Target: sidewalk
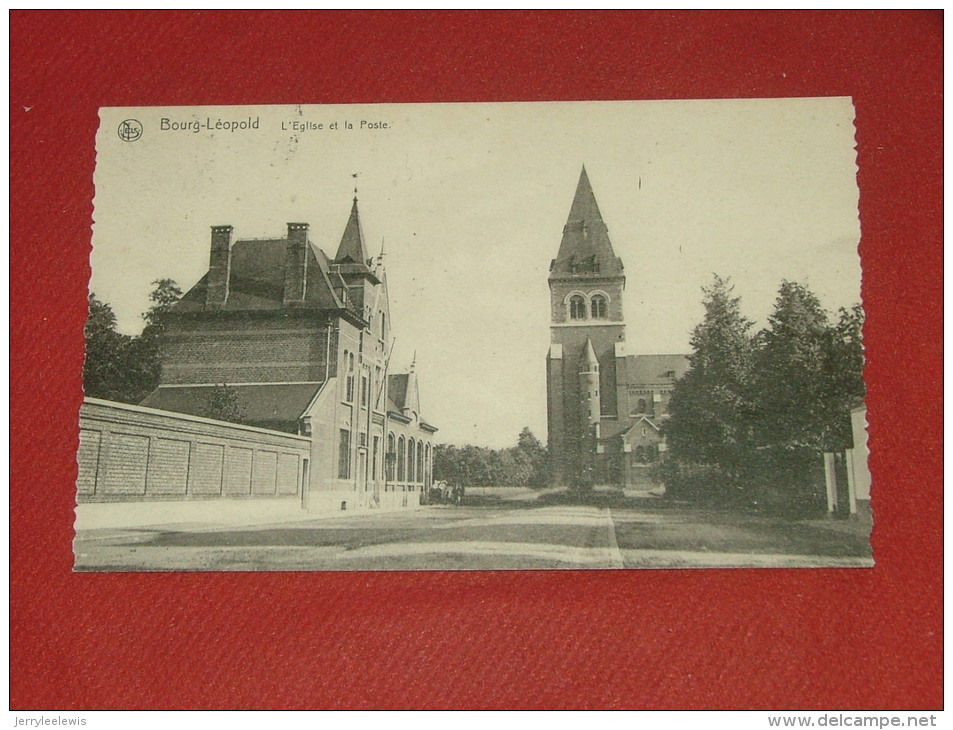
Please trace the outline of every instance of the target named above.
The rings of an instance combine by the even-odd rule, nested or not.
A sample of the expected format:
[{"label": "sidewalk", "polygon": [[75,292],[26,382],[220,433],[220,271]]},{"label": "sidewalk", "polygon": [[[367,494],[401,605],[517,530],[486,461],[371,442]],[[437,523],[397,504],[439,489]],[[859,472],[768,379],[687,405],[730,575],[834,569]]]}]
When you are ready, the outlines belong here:
[{"label": "sidewalk", "polygon": [[256,527],[381,514],[385,512],[407,512],[419,510],[421,506],[401,508],[397,510],[365,509],[341,511],[309,511],[302,509],[298,500],[221,500],[124,503],[87,503],[76,506],[75,531],[157,528],[201,531],[242,527]]}]

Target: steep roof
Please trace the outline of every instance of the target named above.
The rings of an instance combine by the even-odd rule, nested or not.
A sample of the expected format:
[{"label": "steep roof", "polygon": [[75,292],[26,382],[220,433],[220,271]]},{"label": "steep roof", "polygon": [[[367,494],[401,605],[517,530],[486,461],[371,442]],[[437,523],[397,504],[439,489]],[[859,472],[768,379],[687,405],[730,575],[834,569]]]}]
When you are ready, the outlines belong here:
[{"label": "steep roof", "polygon": [[621,259],[615,256],[608,234],[608,230],[596,201],[586,170],[583,166],[557,255],[550,265],[550,279],[571,279],[615,278],[624,276]]},{"label": "steep roof", "polygon": [[420,414],[419,392],[416,373],[412,371],[408,373],[397,373],[388,375],[388,395],[392,409],[399,413],[406,409]]},{"label": "steep roof", "polygon": [[370,260],[364,240],[359,213],[357,196],[353,200],[352,209],[333,262],[335,269],[345,275],[352,274],[358,274],[373,278],[377,283],[377,277],[367,264]]},{"label": "steep roof", "polygon": [[586,343],[584,347],[584,356],[591,373],[593,366],[598,366],[598,361],[592,343],[591,338],[587,337]]},{"label": "steep roof", "polygon": [[[279,430],[296,430],[296,425],[320,387],[320,383],[300,384],[228,384],[229,388],[235,393],[237,402],[244,412],[246,422],[253,425],[261,425]],[[202,386],[161,386],[151,393],[140,405],[147,407],[204,417],[205,404],[210,393],[218,386],[214,385]]]},{"label": "steep roof", "polygon": [[665,354],[661,355],[639,355],[626,357],[626,373],[628,385],[640,385],[665,384],[670,383],[685,374],[690,366],[687,355],[679,354]]},{"label": "steep roof", "polygon": [[[287,249],[287,238],[273,239],[239,239],[232,246],[228,297],[221,309],[228,311],[253,311],[282,309],[283,305],[285,261]],[[307,248],[307,281],[305,305],[323,309],[336,309],[344,307],[331,282],[328,259],[321,250],[309,244]],[[174,307],[174,312],[189,312],[206,310],[207,273]]]}]

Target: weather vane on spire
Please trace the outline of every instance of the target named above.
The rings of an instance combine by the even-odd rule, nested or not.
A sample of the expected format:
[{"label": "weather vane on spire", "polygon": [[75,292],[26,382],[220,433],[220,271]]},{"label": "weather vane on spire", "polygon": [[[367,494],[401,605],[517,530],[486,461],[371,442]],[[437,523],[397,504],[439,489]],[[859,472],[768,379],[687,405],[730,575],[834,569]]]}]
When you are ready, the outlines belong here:
[{"label": "weather vane on spire", "polygon": [[356,180],[360,174],[360,172],[355,172],[357,173],[352,173],[352,178],[356,179],[355,180],[354,192],[355,202],[357,198],[358,190]]}]

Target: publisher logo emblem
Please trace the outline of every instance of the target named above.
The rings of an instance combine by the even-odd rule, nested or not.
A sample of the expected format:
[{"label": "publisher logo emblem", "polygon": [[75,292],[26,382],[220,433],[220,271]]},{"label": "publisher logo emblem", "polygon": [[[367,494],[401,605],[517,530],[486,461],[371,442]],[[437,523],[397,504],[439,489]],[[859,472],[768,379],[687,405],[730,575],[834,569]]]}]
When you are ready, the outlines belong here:
[{"label": "publisher logo emblem", "polygon": [[122,121],[118,128],[118,134],[121,139],[126,142],[136,142],[142,135],[143,129],[142,125],[138,120],[132,119]]}]

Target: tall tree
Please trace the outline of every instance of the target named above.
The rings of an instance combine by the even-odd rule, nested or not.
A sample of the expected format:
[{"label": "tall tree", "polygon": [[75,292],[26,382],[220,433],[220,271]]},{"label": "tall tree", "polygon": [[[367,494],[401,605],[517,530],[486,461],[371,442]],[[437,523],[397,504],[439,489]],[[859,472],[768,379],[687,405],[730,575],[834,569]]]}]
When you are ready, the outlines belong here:
[{"label": "tall tree", "polygon": [[183,292],[174,280],[167,278],[153,281],[153,290],[150,294],[150,307],[142,316],[146,324],[140,336],[133,341],[129,361],[130,378],[134,393],[131,394],[138,403],[158,386],[161,372],[161,354],[160,350],[161,338],[165,328],[166,319],[173,306],[182,296]]},{"label": "tall tree", "polygon": [[111,307],[91,293],[88,298],[89,314],[84,330],[86,342],[86,355],[83,374],[85,395],[91,397],[128,402],[128,385],[126,364],[130,338],[116,331],[116,317]]},{"label": "tall tree", "polygon": [[515,453],[516,460],[520,468],[519,480],[512,483],[522,486],[545,486],[548,482],[548,451],[528,427],[524,427],[518,437]]},{"label": "tall tree", "polygon": [[831,371],[837,346],[827,315],[816,296],[803,284],[785,281],[781,286],[768,327],[759,334],[759,347],[753,391],[754,412],[753,427],[757,447],[750,462],[750,479],[764,498],[791,509],[808,510],[819,507],[825,500],[821,453],[830,448],[832,438],[838,429],[837,420],[831,416],[839,410],[829,399],[835,375]]},{"label": "tall tree", "polygon": [[822,398],[827,411],[825,419],[825,438],[827,450],[836,451],[853,446],[850,419],[850,409],[863,402],[866,392],[863,376],[864,356],[862,333],[864,314],[860,303],[848,308],[840,308],[837,321],[828,329],[823,376]]},{"label": "tall tree", "polygon": [[753,323],[741,314],[740,299],[734,295],[730,280],[715,276],[712,284],[703,290],[704,320],[694,329],[691,339],[690,370],[676,383],[670,403],[671,417],[665,428],[672,458],[684,464],[701,464],[716,467],[724,478],[732,482],[737,481],[746,453],[750,446],[750,412],[748,399],[754,353],[754,344],[750,332]]},{"label": "tall tree", "polygon": [[183,291],[174,280],[166,278],[151,282],[154,288],[149,297],[151,304],[150,308],[143,314],[143,318],[146,322],[146,328],[143,332],[144,336],[147,332],[159,334],[164,328],[166,315],[170,312],[175,303],[179,301],[183,295]]},{"label": "tall tree", "polygon": [[160,373],[160,360],[159,343],[167,314],[182,295],[182,291],[172,279],[153,281],[154,288],[150,296],[151,306],[143,316],[146,324],[142,333],[135,338],[116,332],[116,317],[111,307],[93,294],[89,295],[89,316],[85,329],[87,355],[84,367],[84,389],[88,396],[129,403],[138,403],[157,387]]},{"label": "tall tree", "polygon": [[816,296],[800,283],[785,281],[781,285],[773,314],[769,317],[769,327],[759,334],[760,346],[757,361],[755,388],[755,433],[759,445],[794,449],[803,447],[818,448],[826,436],[825,365],[830,348],[829,320]]}]

